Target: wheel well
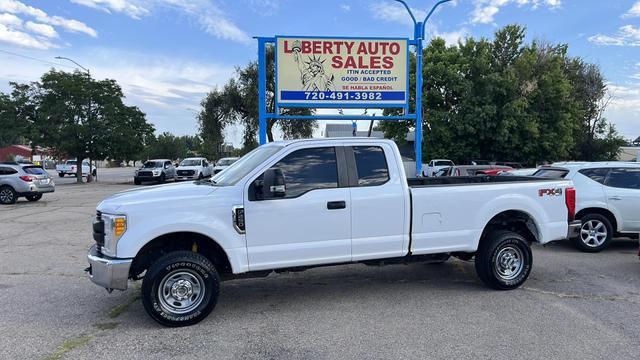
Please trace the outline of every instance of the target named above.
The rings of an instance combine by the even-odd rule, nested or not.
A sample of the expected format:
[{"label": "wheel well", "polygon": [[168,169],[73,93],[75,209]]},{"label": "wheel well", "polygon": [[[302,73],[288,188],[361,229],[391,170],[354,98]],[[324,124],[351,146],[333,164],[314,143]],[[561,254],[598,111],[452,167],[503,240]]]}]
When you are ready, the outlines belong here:
[{"label": "wheel well", "polygon": [[130,276],[135,279],[140,278],[140,275],[148,269],[157,259],[165,254],[173,251],[182,250],[192,251],[202,255],[212,262],[219,274],[229,274],[233,272],[228,258],[221,246],[212,239],[202,234],[191,232],[176,232],[159,236],[143,246],[137,254],[133,261],[130,272]]},{"label": "wheel well", "polygon": [[611,223],[613,229],[616,233],[618,228],[616,219],[613,213],[612,214],[609,210],[602,208],[586,208],[581,210],[576,214],[576,219],[580,219],[584,216],[588,214],[599,214],[606,217]]},{"label": "wheel well", "polygon": [[528,213],[518,210],[508,210],[495,215],[486,225],[481,236],[481,241],[491,232],[494,230],[510,230],[518,233],[527,239],[530,243],[537,242],[540,237],[539,231],[533,217]]}]

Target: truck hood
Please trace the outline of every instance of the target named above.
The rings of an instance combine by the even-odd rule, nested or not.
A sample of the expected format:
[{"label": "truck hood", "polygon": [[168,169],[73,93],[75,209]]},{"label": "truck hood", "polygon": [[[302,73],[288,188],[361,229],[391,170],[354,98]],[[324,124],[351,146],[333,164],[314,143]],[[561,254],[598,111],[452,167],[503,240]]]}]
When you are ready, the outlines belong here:
[{"label": "truck hood", "polygon": [[190,182],[188,183],[183,183],[160,185],[142,188],[138,188],[114,194],[101,201],[97,206],[97,210],[106,213],[125,213],[130,209],[136,207],[151,207],[169,205],[178,202],[188,202],[194,199],[199,199],[212,193],[218,188],[210,185],[205,182]]}]

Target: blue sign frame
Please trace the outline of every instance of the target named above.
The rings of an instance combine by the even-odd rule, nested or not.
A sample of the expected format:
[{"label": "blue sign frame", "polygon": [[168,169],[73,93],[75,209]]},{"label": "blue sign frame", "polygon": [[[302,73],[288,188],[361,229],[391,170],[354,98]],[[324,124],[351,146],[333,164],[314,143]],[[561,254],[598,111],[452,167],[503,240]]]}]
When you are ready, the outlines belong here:
[{"label": "blue sign frame", "polygon": [[[357,37],[335,36],[309,36],[277,35],[274,37],[275,63],[275,105],[277,109],[281,107],[288,108],[359,108],[400,108],[405,109],[405,114],[407,114],[409,109],[410,63],[410,52],[409,48],[413,42],[409,38],[395,37]],[[353,103],[342,103],[336,102],[328,103],[295,103],[279,101],[278,72],[278,50],[277,46],[279,38],[287,38],[330,39],[370,40],[393,41],[406,41],[407,45],[406,52],[406,86],[404,92],[405,99],[404,104],[397,104]],[[367,93],[372,91],[362,91]]]}]

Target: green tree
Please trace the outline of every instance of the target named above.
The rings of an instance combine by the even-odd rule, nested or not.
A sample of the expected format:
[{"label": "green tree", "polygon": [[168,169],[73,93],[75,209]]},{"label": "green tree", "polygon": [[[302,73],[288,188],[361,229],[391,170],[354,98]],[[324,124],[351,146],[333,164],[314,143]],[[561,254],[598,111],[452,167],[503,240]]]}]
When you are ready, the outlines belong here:
[{"label": "green tree", "polygon": [[[214,90],[202,101],[202,109],[199,116],[200,128],[200,135],[205,142],[214,146],[223,142],[223,129],[230,124],[237,124],[243,126],[243,152],[246,152],[257,146],[258,118],[258,62],[252,62],[243,68],[237,68],[235,77],[229,80],[221,90]],[[288,119],[267,119],[267,135],[268,141],[274,141],[273,128],[278,128],[286,139],[311,137],[318,121],[310,120]],[[275,55],[273,47],[268,47],[266,53],[266,72],[267,76],[266,91],[266,107],[269,112],[275,112]],[[312,109],[290,108],[281,108],[280,115],[312,115]]]},{"label": "green tree", "polygon": [[[535,41],[529,44],[524,43],[525,29],[517,25],[509,25],[497,31],[493,40],[468,38],[454,46],[447,46],[441,38],[432,39],[424,51],[423,125],[425,138],[423,152],[428,157],[447,157],[459,162],[474,159],[517,161],[532,165],[545,161],[568,159],[596,160],[613,158],[622,140],[602,115],[606,102],[606,84],[598,68],[568,55],[568,45],[551,45]],[[386,135],[401,140],[413,126],[412,121],[380,123]],[[410,76],[411,82],[415,85],[415,76],[412,65]],[[400,110],[386,110],[386,114],[398,114]],[[415,92],[411,90],[410,99],[415,98]]]},{"label": "green tree", "polygon": [[[61,71],[51,70],[42,76],[40,82],[29,84],[13,84],[12,100],[19,120],[26,124],[28,137],[32,143],[51,147],[59,154],[74,156],[79,162],[88,157],[92,159],[118,159],[133,156],[142,149],[140,144],[153,132],[153,127],[146,122],[145,116],[139,109],[125,106],[122,101],[123,95],[121,88],[113,79],[95,80],[85,73],[77,72],[70,73]],[[77,181],[82,183],[81,166],[77,171]]]}]

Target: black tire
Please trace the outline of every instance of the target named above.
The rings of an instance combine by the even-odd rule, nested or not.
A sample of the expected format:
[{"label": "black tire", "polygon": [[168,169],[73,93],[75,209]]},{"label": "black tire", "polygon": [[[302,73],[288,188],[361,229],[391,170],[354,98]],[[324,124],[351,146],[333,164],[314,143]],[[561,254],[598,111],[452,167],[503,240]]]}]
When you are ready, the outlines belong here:
[{"label": "black tire", "polygon": [[198,178],[198,180],[202,180],[204,177],[202,173],[199,173]]},{"label": "black tire", "polygon": [[[580,233],[578,237],[574,239],[574,243],[581,251],[585,252],[594,253],[599,252],[606,248],[610,243],[614,232],[613,227],[609,219],[605,216],[595,213],[587,214],[581,217],[582,225]],[[607,233],[603,235],[603,231]]]},{"label": "black tire", "polygon": [[62,178],[66,175],[63,173],[58,173],[59,177]]},{"label": "black tire", "polygon": [[528,241],[521,235],[515,232],[504,230],[498,230],[490,233],[481,240],[475,259],[475,265],[476,271],[481,280],[489,287],[500,290],[509,290],[517,288],[525,282],[531,272],[533,261],[531,250]]},{"label": "black tire", "polygon": [[17,194],[13,188],[9,186],[4,186],[0,187],[0,204],[7,205],[11,204],[15,204],[17,200]]},{"label": "black tire", "polygon": [[161,173],[159,181],[161,183],[165,183],[166,179],[166,178],[164,173]]},{"label": "black tire", "polygon": [[26,199],[29,201],[34,202],[39,200],[44,196],[41,194],[33,194],[35,195],[30,195],[26,196]]},{"label": "black tire", "polygon": [[[188,251],[176,251],[167,254],[158,259],[148,270],[143,280],[141,291],[141,299],[146,312],[156,321],[164,326],[173,327],[188,326],[199,322],[208,316],[215,307],[218,299],[220,282],[218,274],[212,263],[202,255]],[[179,281],[185,281],[185,286],[175,286]],[[191,300],[178,297],[181,295],[191,296]],[[192,301],[191,306],[186,306],[188,301]],[[161,296],[161,288],[166,288],[164,289]],[[200,289],[196,296],[196,289]],[[192,279],[191,283],[188,279]]]},{"label": "black tire", "polygon": [[95,169],[93,169],[92,174],[93,177],[96,177],[97,175],[97,170]]},{"label": "black tire", "polygon": [[134,184],[136,185],[140,185],[141,183],[141,182],[138,178],[134,178]]}]

